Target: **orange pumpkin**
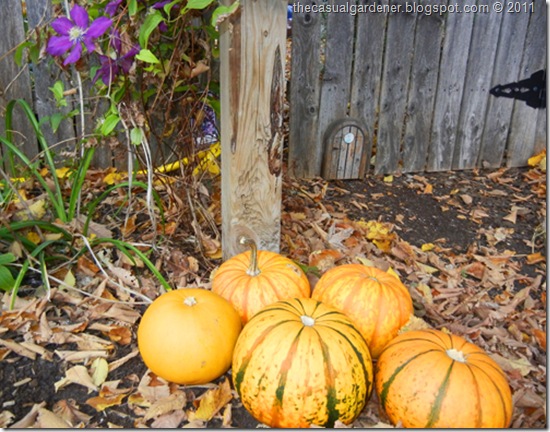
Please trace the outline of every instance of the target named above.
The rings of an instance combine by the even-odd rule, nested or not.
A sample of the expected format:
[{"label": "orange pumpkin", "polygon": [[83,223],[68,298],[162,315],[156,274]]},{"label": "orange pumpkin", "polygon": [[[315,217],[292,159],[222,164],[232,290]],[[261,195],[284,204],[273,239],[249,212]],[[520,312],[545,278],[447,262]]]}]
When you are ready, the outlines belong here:
[{"label": "orange pumpkin", "polygon": [[395,425],[400,420],[405,428],[507,428],[510,424],[513,410],[512,395],[505,375],[501,369],[482,349],[458,336],[449,334],[436,330],[418,330],[404,333],[392,340],[384,349],[377,362],[375,377],[376,390],[382,407]]},{"label": "orange pumpkin", "polygon": [[373,358],[377,358],[385,345],[397,335],[400,328],[407,323],[413,311],[412,299],[408,290],[398,278],[377,268],[358,264],[346,264],[329,269],[324,273],[317,283],[311,297],[332,306],[348,315],[366,340]]},{"label": "orange pumpkin", "polygon": [[240,317],[231,304],[218,295],[205,289],[195,288],[185,288],[165,293],[158,297],[146,310],[139,325],[137,334],[138,348],[145,364],[155,374],[169,381],[181,384],[200,384],[207,383],[217,378],[227,371],[231,364],[234,347],[241,328]]},{"label": "orange pumpkin", "polygon": [[251,317],[263,307],[282,299],[310,297],[310,285],[305,273],[291,260],[279,254],[264,250],[258,251],[255,242],[246,238],[241,238],[240,243],[249,246],[251,250],[237,255],[224,262],[214,274],[212,284],[212,291],[220,295],[231,303],[239,313],[243,324],[247,323]]},{"label": "orange pumpkin", "polygon": [[259,311],[244,328],[235,347],[232,370],[233,381],[244,407],[259,421],[272,427],[283,428],[304,428],[313,425],[332,427],[337,419],[348,425],[360,414],[372,391],[373,377],[372,361],[366,343],[359,332],[345,315],[331,307],[309,298],[278,301]]}]

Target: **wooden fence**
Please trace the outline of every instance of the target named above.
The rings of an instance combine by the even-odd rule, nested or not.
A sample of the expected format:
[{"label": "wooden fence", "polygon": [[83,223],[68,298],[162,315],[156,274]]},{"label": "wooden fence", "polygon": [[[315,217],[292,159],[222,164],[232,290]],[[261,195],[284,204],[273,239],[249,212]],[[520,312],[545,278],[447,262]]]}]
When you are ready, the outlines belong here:
[{"label": "wooden fence", "polygon": [[[525,165],[530,156],[546,147],[546,109],[535,109],[520,101],[490,96],[491,87],[528,78],[535,71],[546,68],[547,20],[546,3],[542,0],[522,2],[500,2],[504,9],[499,13],[493,0],[468,0],[457,3],[445,0],[427,0],[406,2],[402,0],[352,1],[295,1],[292,28],[292,62],[290,88],[289,172],[298,177],[324,176],[335,178],[357,178],[368,173],[369,167],[375,174]],[[346,170],[333,153],[350,152],[346,145],[357,146],[362,154],[356,157],[358,169]],[[349,123],[364,134],[358,140]],[[446,13],[426,13],[443,7],[448,8]],[[326,5],[339,8],[342,12],[326,11]],[[344,118],[348,122],[343,124],[339,134],[334,132]],[[466,8],[477,9],[477,13],[465,13]]]}]

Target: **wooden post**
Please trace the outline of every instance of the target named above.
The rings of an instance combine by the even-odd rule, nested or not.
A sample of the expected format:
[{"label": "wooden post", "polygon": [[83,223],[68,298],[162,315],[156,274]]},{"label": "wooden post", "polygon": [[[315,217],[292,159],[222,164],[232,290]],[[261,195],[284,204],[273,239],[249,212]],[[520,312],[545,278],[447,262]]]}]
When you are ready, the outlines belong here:
[{"label": "wooden post", "polygon": [[[256,241],[258,248],[279,252],[280,234],[282,172],[282,151],[283,139],[282,132],[284,85],[284,71],[286,44],[286,24],[287,0],[242,0],[239,9],[220,24],[221,89],[222,231],[222,246],[223,258],[227,259],[244,249],[237,241],[244,234]],[[232,4],[231,0],[224,0],[224,4]]]}]

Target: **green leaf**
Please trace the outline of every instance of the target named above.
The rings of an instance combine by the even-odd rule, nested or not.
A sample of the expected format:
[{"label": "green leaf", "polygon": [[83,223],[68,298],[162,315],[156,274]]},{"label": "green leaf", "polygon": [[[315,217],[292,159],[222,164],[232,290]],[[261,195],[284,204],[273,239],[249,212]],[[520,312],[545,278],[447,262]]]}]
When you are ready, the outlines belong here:
[{"label": "green leaf", "polygon": [[32,47],[33,43],[29,41],[27,42],[21,43],[17,48],[14,54],[14,60],[17,66],[21,68],[24,49],[27,47]]},{"label": "green leaf", "polygon": [[136,145],[141,145],[142,141],[142,134],[141,129],[137,128],[132,128],[130,134],[130,136],[132,144]]},{"label": "green leaf", "polygon": [[15,262],[17,259],[17,258],[14,254],[10,253],[6,253],[1,255],[0,256],[0,265],[4,265]]},{"label": "green leaf", "polygon": [[102,125],[100,130],[102,135],[105,136],[109,135],[114,129],[119,122],[120,120],[119,116],[116,114],[109,114],[105,119]]},{"label": "green leaf", "polygon": [[186,5],[186,9],[203,9],[210,5],[213,1],[214,0],[189,0]]},{"label": "green leaf", "polygon": [[159,11],[155,11],[155,12],[147,16],[145,20],[140,29],[139,36],[139,42],[140,46],[146,48],[150,34],[156,29],[161,22],[165,21],[163,17]]},{"label": "green leaf", "polygon": [[11,272],[8,268],[4,266],[0,266],[0,290],[6,291],[10,291],[14,288],[15,284],[15,280]]},{"label": "green leaf", "polygon": [[134,16],[136,14],[138,6],[137,4],[137,0],[129,0],[128,3],[129,14],[130,16]]},{"label": "green leaf", "polygon": [[53,132],[56,133],[62,120],[64,119],[64,115],[58,112],[56,112],[50,116],[50,124]]},{"label": "green leaf", "polygon": [[212,26],[215,27],[221,23],[225,18],[232,14],[238,9],[239,5],[239,1],[237,1],[232,4],[228,6],[224,6],[222,5],[217,7],[212,14],[211,23]]},{"label": "green leaf", "polygon": [[160,63],[159,59],[149,50],[147,49],[142,49],[136,56],[137,59],[147,63],[156,64]]},{"label": "green leaf", "polygon": [[53,86],[48,88],[52,91],[52,92],[56,100],[56,103],[57,107],[63,107],[67,106],[67,102],[65,98],[64,91],[65,91],[63,82],[59,80],[55,82]]}]

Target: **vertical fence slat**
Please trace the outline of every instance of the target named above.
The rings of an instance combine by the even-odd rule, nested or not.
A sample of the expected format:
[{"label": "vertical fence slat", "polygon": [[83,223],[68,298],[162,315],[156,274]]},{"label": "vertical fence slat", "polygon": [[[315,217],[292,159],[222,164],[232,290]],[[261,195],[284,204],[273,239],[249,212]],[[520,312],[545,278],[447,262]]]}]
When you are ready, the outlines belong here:
[{"label": "vertical fence slat", "polygon": [[[353,78],[351,93],[350,116],[354,117],[363,122],[367,132],[368,145],[365,149],[367,159],[367,175],[369,167],[378,114],[378,104],[380,95],[383,53],[388,13],[369,13],[359,14],[357,18]],[[383,7],[389,4],[389,0],[369,0],[364,3],[370,5],[376,3]]]},{"label": "vertical fence slat", "polygon": [[[2,22],[2,34],[0,41],[0,135],[5,135],[5,110],[8,103],[13,99],[23,99],[32,106],[32,95],[30,77],[28,67],[23,63],[20,68],[15,62],[14,55],[16,47],[25,40],[25,33],[22,16],[22,4],[20,0],[1,0],[0,5],[0,15]],[[14,112],[12,126],[14,132],[13,139],[16,144],[20,145],[23,152],[30,158],[36,156],[38,150],[36,138],[28,120],[19,107],[15,107]]]},{"label": "vertical fence slat", "polygon": [[474,15],[474,25],[471,40],[460,114],[457,131],[457,136],[452,165],[452,169],[470,169],[476,166],[480,150],[487,105],[490,96],[489,92],[495,57],[497,49],[500,24],[503,14],[495,12],[491,7],[492,0],[480,0],[477,7],[488,7],[491,13],[479,12]]},{"label": "vertical fence slat", "polygon": [[395,172],[398,166],[401,143],[401,132],[405,117],[409,79],[413,49],[416,14],[399,12],[390,14],[388,19],[387,38],[382,79],[378,133],[375,169],[376,174]]},{"label": "vertical fence slat", "polygon": [[[403,172],[411,172],[424,170],[427,158],[427,151],[430,139],[430,133],[437,86],[437,80],[444,26],[444,18],[440,15],[434,14],[430,15],[420,14],[417,18],[413,62],[411,72],[411,81],[408,98],[402,156],[403,160]],[[422,3],[426,5],[446,5],[439,0],[429,0]]]},{"label": "vertical fence slat", "polygon": [[[72,106],[62,107],[57,107],[52,93],[49,89],[57,80],[61,80],[65,84],[65,89],[69,89],[70,85],[65,76],[62,76],[61,71],[50,62],[50,57],[48,56],[37,63],[32,65],[33,70],[35,105],[34,109],[40,120],[59,112],[65,115],[73,108]],[[63,157],[59,154],[64,150],[69,150],[74,149],[74,118],[71,118],[62,120],[56,132],[52,130],[50,122],[44,122],[42,126],[42,130],[48,144],[53,150],[59,160]],[[52,18],[52,7],[51,0],[26,0],[29,30],[38,27],[43,27],[50,22]]]},{"label": "vertical fence slat", "polygon": [[[348,115],[348,106],[350,98],[354,31],[340,31],[340,29],[354,29],[354,18],[351,14],[341,13],[331,13],[327,15],[325,59],[321,80],[318,136],[317,141],[323,148],[325,135],[332,122],[344,118]],[[335,5],[345,4],[347,0],[334,0]],[[316,171],[320,172],[322,165],[322,157]]]},{"label": "vertical fence slat", "polygon": [[[529,14],[504,14],[502,19],[498,45],[490,88],[495,86],[517,81],[519,77],[519,71],[521,63],[521,53],[524,47],[526,31],[529,20]],[[478,162],[482,166],[496,168],[501,166],[508,136],[514,103],[512,99],[489,96],[486,114],[483,134]]]},{"label": "vertical fence slat", "polygon": [[[537,126],[538,112],[535,108],[530,107],[524,102],[520,101],[516,101],[514,106],[508,143],[506,165],[510,167],[521,166],[525,165],[529,157],[536,153],[535,139]],[[520,71],[520,79],[528,78],[531,74],[546,67],[547,60],[546,51],[547,38],[546,34],[547,18],[546,6],[539,1],[534,1],[533,4],[535,9],[530,18],[523,54],[522,65]]]},{"label": "vertical fence slat", "polygon": [[[319,83],[320,61],[319,57],[320,43],[320,29],[321,25],[320,14],[307,13],[302,10],[294,10],[292,26],[292,64],[290,86],[289,159],[288,169],[290,175],[304,178],[313,177],[319,174],[319,168],[322,158],[322,146],[316,144],[318,128],[320,81]],[[299,3],[304,6],[310,6],[314,1],[308,0]]]},{"label": "vertical fence slat", "polygon": [[[467,65],[468,53],[472,30],[474,14],[456,13],[448,13],[446,20],[446,31],[439,74],[434,116],[430,142],[427,169],[431,171],[449,170],[451,167],[457,132],[457,128],[464,85],[464,79]],[[474,5],[476,1],[468,0],[463,4]]]}]

